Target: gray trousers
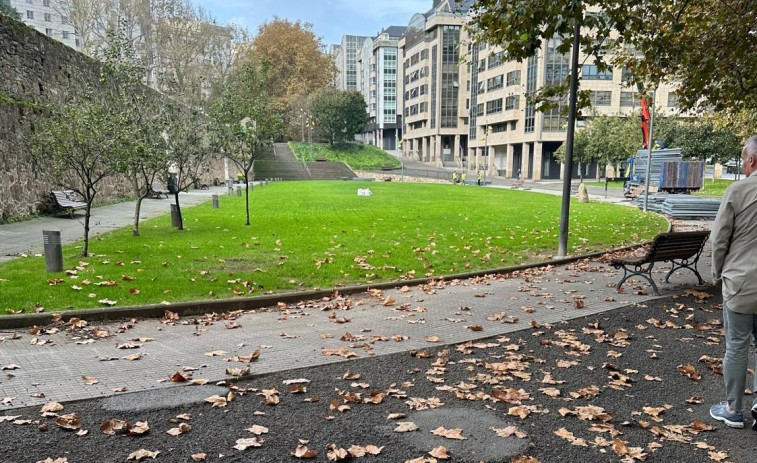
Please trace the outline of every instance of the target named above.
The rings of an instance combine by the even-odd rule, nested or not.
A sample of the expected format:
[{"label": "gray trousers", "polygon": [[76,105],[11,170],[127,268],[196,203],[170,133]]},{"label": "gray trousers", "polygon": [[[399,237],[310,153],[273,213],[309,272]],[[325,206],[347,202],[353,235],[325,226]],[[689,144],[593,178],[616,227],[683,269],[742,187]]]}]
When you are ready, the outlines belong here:
[{"label": "gray trousers", "polygon": [[[736,411],[741,411],[744,395],[748,363],[749,347],[753,338],[757,344],[757,315],[736,313],[727,308],[728,304],[724,303],[722,312],[726,339],[726,350],[723,362],[723,371],[728,407]],[[755,374],[753,390],[757,390],[757,374]],[[757,351],[754,357],[757,361]]]}]

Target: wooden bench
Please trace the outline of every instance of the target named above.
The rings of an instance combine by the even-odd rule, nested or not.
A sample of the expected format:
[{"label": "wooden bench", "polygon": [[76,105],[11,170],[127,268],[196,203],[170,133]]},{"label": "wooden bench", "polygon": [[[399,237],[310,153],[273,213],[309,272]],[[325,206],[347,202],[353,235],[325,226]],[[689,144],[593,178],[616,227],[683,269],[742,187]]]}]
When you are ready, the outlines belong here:
[{"label": "wooden bench", "polygon": [[58,208],[68,213],[70,217],[73,217],[75,210],[81,209],[85,209],[87,206],[86,202],[80,201],[76,193],[72,190],[61,190],[57,191],[52,191],[51,195],[54,205]]},{"label": "wooden bench", "polygon": [[149,195],[158,200],[163,194],[167,200],[170,191],[167,188],[162,186],[159,183],[155,182],[150,186]]},{"label": "wooden bench", "polygon": [[652,278],[651,272],[656,262],[672,262],[672,267],[665,277],[665,282],[669,282],[669,278],[677,269],[686,268],[694,272],[700,285],[704,283],[696,267],[699,258],[711,231],[691,231],[689,232],[670,232],[657,235],[644,255],[612,259],[611,264],[616,268],[623,268],[624,275],[615,288],[619,289],[626,280],[635,276],[641,276],[651,283],[655,295],[659,295],[658,289]]}]

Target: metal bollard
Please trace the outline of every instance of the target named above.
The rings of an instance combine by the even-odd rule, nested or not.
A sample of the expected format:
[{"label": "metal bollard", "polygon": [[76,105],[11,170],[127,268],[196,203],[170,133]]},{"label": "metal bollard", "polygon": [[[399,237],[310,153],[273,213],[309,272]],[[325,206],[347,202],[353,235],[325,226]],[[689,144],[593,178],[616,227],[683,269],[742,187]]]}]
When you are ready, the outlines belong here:
[{"label": "metal bollard", "polygon": [[239,185],[237,185],[236,190],[237,196],[240,197],[242,196],[242,187]]},{"label": "metal bollard", "polygon": [[226,180],[226,183],[228,191],[228,195],[232,195],[233,193],[233,182],[231,179],[227,179],[229,180]]},{"label": "metal bollard", "polygon": [[177,228],[181,227],[181,219],[180,219],[178,206],[176,204],[172,204],[170,205],[171,217],[171,224],[172,226]]},{"label": "metal bollard", "polygon": [[46,272],[51,273],[59,272],[63,271],[63,262],[61,240],[60,231],[55,231],[43,230],[43,238]]},{"label": "metal bollard", "polygon": [[212,197],[212,206],[214,209],[218,209],[219,207],[219,198],[217,194],[213,194]]}]

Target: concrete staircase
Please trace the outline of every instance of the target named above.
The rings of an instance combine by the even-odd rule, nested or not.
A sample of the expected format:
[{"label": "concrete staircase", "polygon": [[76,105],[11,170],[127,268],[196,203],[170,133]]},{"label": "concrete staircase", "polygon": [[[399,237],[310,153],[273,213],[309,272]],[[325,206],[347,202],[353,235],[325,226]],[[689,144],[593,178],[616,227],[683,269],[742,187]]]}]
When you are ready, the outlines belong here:
[{"label": "concrete staircase", "polygon": [[274,157],[276,160],[290,162],[298,161],[288,144],[289,143],[274,143]]},{"label": "concrete staircase", "polygon": [[259,181],[268,178],[280,178],[286,180],[321,180],[351,178],[357,176],[348,166],[341,162],[305,162],[297,160],[287,143],[275,143],[274,148],[274,158],[257,160],[254,165],[254,178]]}]

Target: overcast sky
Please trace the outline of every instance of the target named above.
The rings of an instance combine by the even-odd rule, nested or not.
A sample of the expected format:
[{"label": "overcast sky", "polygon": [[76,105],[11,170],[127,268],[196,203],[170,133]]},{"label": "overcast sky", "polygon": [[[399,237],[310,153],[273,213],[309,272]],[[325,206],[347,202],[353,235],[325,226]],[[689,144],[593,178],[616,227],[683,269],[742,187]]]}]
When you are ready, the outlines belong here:
[{"label": "overcast sky", "polygon": [[271,21],[275,16],[294,21],[299,20],[312,23],[314,32],[322,38],[324,45],[341,42],[341,35],[352,35],[375,36],[382,28],[393,25],[406,26],[413,14],[428,11],[432,5],[432,0],[194,0],[202,7],[208,11],[222,24],[233,22],[247,28],[253,36],[261,24]]}]

